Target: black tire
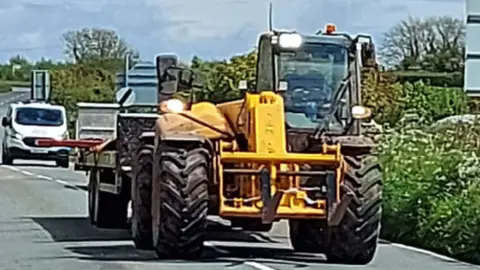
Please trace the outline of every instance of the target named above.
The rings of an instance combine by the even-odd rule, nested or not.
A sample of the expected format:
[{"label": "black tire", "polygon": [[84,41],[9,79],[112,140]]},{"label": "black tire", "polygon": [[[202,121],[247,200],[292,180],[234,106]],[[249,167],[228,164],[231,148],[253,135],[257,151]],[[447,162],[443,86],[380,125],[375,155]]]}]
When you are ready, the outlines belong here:
[{"label": "black tire", "polygon": [[153,248],[152,228],[151,205],[152,183],[152,176],[153,152],[154,146],[152,145],[143,143],[143,144],[139,146],[139,152],[137,153],[132,182],[135,181],[135,190],[133,190],[132,205],[133,211],[131,229],[133,238],[136,248],[148,250]]},{"label": "black tire", "polygon": [[13,159],[9,154],[7,149],[4,148],[6,147],[2,147],[2,164],[7,165],[12,165],[13,163]]},{"label": "black tire", "polygon": [[[310,219],[289,219],[289,235],[291,244],[296,252],[311,253],[324,253],[327,240],[327,227],[326,220]],[[325,181],[324,177],[312,176],[313,177],[303,178],[301,185],[305,187],[319,187]],[[322,195],[315,191],[306,192],[310,198],[316,198]],[[317,170],[322,168],[312,167],[308,165],[303,165],[301,170]]]},{"label": "black tire", "polygon": [[62,158],[57,160],[56,162],[57,166],[64,168],[68,168],[69,166],[69,161],[68,157],[66,158]]},{"label": "black tire", "polygon": [[93,200],[93,207],[91,215],[93,218],[93,223],[96,227],[100,228],[113,229],[123,229],[127,228],[127,217],[128,197],[123,194],[116,194],[100,191],[100,187],[99,182],[96,176],[93,176],[95,180],[92,184]]},{"label": "black tire", "polygon": [[154,248],[159,258],[197,259],[201,256],[204,247],[203,243],[206,237],[208,202],[208,188],[211,164],[211,158],[208,150],[198,144],[190,145],[180,148],[167,148],[161,144],[158,163],[154,165],[159,166],[155,176],[153,199],[159,201],[152,201],[152,214],[154,218]]},{"label": "black tire", "polygon": [[96,172],[91,170],[92,171],[89,171],[88,193],[88,211],[90,223],[91,225],[95,225],[95,217],[94,219],[95,211],[95,204],[96,184]]},{"label": "black tire", "polygon": [[290,219],[289,222],[289,231],[290,241],[293,248],[295,252],[314,253],[324,253],[327,237],[327,226],[325,220],[299,219]]},{"label": "black tire", "polygon": [[334,228],[329,228],[329,238],[325,253],[329,262],[347,264],[355,264],[364,265],[370,263],[373,259],[376,252],[380,228],[382,205],[382,175],[381,168],[376,157],[373,155],[352,156],[345,156],[346,167],[346,171],[343,183],[341,187],[341,195],[350,192],[354,195],[352,202],[348,208],[339,226]]}]

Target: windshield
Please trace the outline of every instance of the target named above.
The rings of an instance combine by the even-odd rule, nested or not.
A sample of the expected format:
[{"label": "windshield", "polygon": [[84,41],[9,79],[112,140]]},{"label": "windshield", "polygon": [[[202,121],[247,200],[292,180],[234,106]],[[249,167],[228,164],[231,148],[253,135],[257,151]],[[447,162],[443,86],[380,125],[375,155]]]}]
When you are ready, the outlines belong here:
[{"label": "windshield", "polygon": [[15,122],[21,125],[49,126],[60,126],[64,124],[63,112],[58,109],[34,108],[17,108],[16,113]]},{"label": "windshield", "polygon": [[345,79],[348,73],[348,52],[346,48],[340,45],[316,43],[314,44],[305,44],[301,51],[293,52],[282,52],[277,56],[278,74],[278,79],[287,83],[287,89],[284,94],[285,104],[285,110],[288,115],[296,114],[290,119],[296,118],[295,123],[305,128],[314,128],[318,126],[318,123],[324,119],[330,110],[330,105],[335,92],[339,87],[343,79]]}]

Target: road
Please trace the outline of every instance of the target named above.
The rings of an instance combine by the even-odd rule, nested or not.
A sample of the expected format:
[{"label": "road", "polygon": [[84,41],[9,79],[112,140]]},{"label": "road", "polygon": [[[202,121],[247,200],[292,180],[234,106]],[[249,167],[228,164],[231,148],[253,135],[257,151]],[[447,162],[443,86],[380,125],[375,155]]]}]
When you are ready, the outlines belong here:
[{"label": "road", "polygon": [[[0,215],[0,269],[33,269],[37,270],[56,269],[164,269],[168,270],[185,269],[209,270],[214,269],[239,269],[282,270],[298,268],[309,269],[386,269],[427,270],[479,269],[478,267],[460,263],[450,259],[393,244],[381,243],[376,258],[372,264],[362,267],[326,264],[322,255],[310,255],[294,254],[289,246],[287,236],[287,226],[283,223],[276,224],[272,232],[265,234],[250,234],[230,231],[213,219],[207,244],[208,248],[203,259],[195,262],[175,261],[158,262],[151,251],[136,251],[127,231],[118,230],[101,230],[91,227],[87,220],[87,208],[86,179],[83,174],[67,169],[56,168],[51,163],[18,161],[12,166],[0,166],[0,204],[2,208]],[[21,93],[0,94],[0,115],[4,117],[6,104],[27,97]],[[0,130],[1,137],[4,131]]]}]

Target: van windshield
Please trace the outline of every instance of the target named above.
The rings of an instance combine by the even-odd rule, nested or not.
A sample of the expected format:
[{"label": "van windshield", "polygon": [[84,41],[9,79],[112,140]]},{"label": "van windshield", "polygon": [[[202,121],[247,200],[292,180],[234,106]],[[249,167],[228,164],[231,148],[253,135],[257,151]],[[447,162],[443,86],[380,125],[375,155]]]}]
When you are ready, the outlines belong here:
[{"label": "van windshield", "polygon": [[16,114],[15,121],[17,124],[24,125],[47,126],[60,126],[64,124],[63,114],[61,110],[57,109],[35,108],[16,108]]}]

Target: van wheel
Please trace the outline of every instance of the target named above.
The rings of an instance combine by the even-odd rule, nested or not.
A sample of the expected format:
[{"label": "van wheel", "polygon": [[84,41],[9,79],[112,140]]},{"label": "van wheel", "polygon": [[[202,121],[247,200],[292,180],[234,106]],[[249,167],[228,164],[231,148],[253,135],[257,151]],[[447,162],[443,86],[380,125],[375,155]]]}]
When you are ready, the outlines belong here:
[{"label": "van wheel", "polygon": [[58,159],[56,162],[56,165],[63,168],[68,168],[69,166],[69,159],[67,158],[60,158],[62,159]]},{"label": "van wheel", "polygon": [[8,153],[8,152],[5,147],[2,147],[2,164],[7,165],[12,165],[13,163],[13,159]]}]

